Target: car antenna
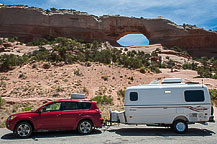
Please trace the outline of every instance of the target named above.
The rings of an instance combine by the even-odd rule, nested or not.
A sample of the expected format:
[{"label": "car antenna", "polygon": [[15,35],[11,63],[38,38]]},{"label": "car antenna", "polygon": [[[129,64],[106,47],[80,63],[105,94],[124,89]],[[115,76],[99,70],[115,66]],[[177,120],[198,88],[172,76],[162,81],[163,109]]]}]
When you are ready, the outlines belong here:
[{"label": "car antenna", "polygon": [[202,80],[202,89],[203,87],[203,78]]}]

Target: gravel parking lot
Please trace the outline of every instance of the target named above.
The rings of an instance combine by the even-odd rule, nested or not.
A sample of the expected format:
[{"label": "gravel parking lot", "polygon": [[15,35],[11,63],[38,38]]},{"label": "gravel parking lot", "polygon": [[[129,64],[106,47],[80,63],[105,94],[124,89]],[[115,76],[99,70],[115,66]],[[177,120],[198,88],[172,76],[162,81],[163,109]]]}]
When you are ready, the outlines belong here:
[{"label": "gravel parking lot", "polygon": [[216,144],[217,140],[216,134],[217,130],[217,125],[214,123],[210,123],[206,126],[199,124],[189,125],[189,131],[185,134],[177,134],[170,130],[169,128],[159,127],[136,126],[122,125],[111,126],[110,128],[103,128],[99,130],[95,130],[93,134],[89,135],[80,135],[75,132],[77,131],[69,131],[47,132],[39,132],[33,134],[32,138],[22,139],[18,139],[14,136],[12,132],[6,129],[0,129],[0,134],[1,138],[0,140],[0,144],[8,144],[12,143],[21,144],[31,144],[38,143],[43,144],[41,143],[48,144],[72,143],[85,144],[92,144],[92,143],[96,144],[100,143],[107,144],[113,143],[111,144],[130,143],[144,143],[163,144],[167,143],[176,144]]}]

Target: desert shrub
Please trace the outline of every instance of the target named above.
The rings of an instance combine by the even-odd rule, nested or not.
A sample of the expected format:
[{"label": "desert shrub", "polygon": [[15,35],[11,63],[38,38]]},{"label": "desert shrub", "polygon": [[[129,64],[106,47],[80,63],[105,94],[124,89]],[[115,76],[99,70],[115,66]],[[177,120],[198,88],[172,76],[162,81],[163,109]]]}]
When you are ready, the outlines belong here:
[{"label": "desert shrub", "polygon": [[148,67],[152,72],[157,73],[161,73],[160,69],[158,67],[151,65]]},{"label": "desert shrub", "polygon": [[[57,62],[63,62],[66,64],[72,64],[79,61],[82,62],[98,62],[106,64],[113,64],[120,65],[127,68],[133,69],[137,69],[143,67],[147,68],[151,65],[149,61],[151,55],[147,54],[142,51],[128,51],[124,53],[116,48],[112,48],[101,49],[101,43],[96,41],[89,43],[84,44],[73,39],[62,37],[55,38],[49,37],[48,38],[34,41],[28,44],[31,45],[38,45],[40,50],[37,50],[32,53],[22,57],[18,56],[0,56],[0,68],[8,69],[14,66],[22,65],[23,63],[36,61]],[[160,72],[157,70],[160,66],[160,65],[150,66],[150,70]],[[49,44],[52,46],[52,50],[48,50],[41,45]],[[152,55],[158,56],[156,50]],[[77,75],[78,71],[74,73]]]},{"label": "desert shrub", "polygon": [[198,59],[197,60],[201,62],[203,65],[203,66],[207,66],[208,62],[207,64],[208,61],[208,58],[204,56],[205,57],[202,57]]},{"label": "desert shrub", "polygon": [[4,42],[4,41],[0,39],[0,44],[3,44]]},{"label": "desert shrub", "polygon": [[209,68],[205,67],[199,67],[198,69],[197,67],[197,72],[200,78],[211,78],[212,77],[212,73]]},{"label": "desert shrub", "polygon": [[50,8],[51,11],[56,11],[58,9],[54,8]]},{"label": "desert shrub", "polygon": [[33,110],[32,109],[32,107],[24,107],[23,109],[22,107],[22,112],[29,111]]},{"label": "desert shrub", "polygon": [[45,69],[49,69],[51,66],[51,64],[49,63],[45,63],[41,66]]},{"label": "desert shrub", "polygon": [[122,97],[123,99],[125,97],[125,93],[126,91],[121,89],[117,91],[117,95]]},{"label": "desert shrub", "polygon": [[61,92],[65,90],[59,86],[56,88],[56,92]]},{"label": "desert shrub", "polygon": [[167,66],[164,62],[160,64],[160,68],[166,68]]},{"label": "desert shrub", "polygon": [[141,67],[140,70],[141,73],[145,73],[146,72],[146,68],[145,67]]},{"label": "desert shrub", "polygon": [[184,69],[196,70],[198,66],[198,63],[192,62],[194,63],[190,63],[186,62],[182,65],[183,70]]},{"label": "desert shrub", "polygon": [[27,55],[19,56],[11,54],[9,55],[1,55],[0,58],[0,71],[3,71],[7,70],[12,69],[13,66],[19,66],[23,65],[23,64],[28,62],[28,57]]},{"label": "desert shrub", "polygon": [[217,89],[209,89],[209,92],[212,100],[217,100]]},{"label": "desert shrub", "polygon": [[175,46],[168,49],[176,51],[178,52],[182,52],[184,50],[176,46]]},{"label": "desert shrub", "polygon": [[1,109],[4,104],[5,104],[5,100],[0,96],[0,107]]},{"label": "desert shrub", "polygon": [[44,47],[40,47],[39,50],[33,51],[33,52],[31,56],[31,60],[40,61],[50,61],[51,57],[51,55],[49,51],[45,48]]},{"label": "desert shrub", "polygon": [[211,76],[213,77],[210,78],[217,79],[217,73]]},{"label": "desert shrub", "polygon": [[87,88],[85,87],[83,87],[83,91],[84,93],[88,93],[89,92]]},{"label": "desert shrub", "polygon": [[82,76],[82,73],[81,73],[79,68],[78,68],[74,70],[74,74],[78,76]]},{"label": "desert shrub", "polygon": [[168,68],[173,68],[171,67],[175,66],[175,62],[173,60],[169,59],[168,63],[167,61]]},{"label": "desert shrub", "polygon": [[105,81],[109,80],[108,79],[108,76],[105,75],[105,76],[100,77]]},{"label": "desert shrub", "polygon": [[130,79],[132,82],[134,79],[134,77],[132,76],[127,79]]},{"label": "desert shrub", "polygon": [[99,104],[112,104],[113,99],[109,96],[105,95],[103,96],[97,96],[91,99],[91,100],[95,101]]},{"label": "desert shrub", "polygon": [[14,42],[19,39],[18,38],[18,37],[9,37],[8,40],[10,42]]}]

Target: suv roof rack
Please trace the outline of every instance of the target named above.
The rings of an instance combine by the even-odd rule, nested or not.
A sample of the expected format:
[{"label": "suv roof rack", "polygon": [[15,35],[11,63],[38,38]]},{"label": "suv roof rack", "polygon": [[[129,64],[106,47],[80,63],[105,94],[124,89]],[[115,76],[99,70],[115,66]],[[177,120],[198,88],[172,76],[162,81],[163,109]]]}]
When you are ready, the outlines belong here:
[{"label": "suv roof rack", "polygon": [[201,84],[198,82],[186,82],[186,84]]},{"label": "suv roof rack", "polygon": [[75,99],[69,98],[71,99],[58,99],[61,100],[78,100],[89,101],[93,101],[89,99]]}]

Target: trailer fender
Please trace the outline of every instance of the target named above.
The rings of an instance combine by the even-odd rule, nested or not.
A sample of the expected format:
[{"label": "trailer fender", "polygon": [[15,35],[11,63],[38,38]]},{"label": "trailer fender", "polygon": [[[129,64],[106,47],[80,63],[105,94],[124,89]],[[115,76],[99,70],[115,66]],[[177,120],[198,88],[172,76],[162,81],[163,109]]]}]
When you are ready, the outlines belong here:
[{"label": "trailer fender", "polygon": [[175,122],[177,120],[182,120],[186,122],[190,122],[189,121],[186,117],[187,116],[178,116],[172,121]]}]

